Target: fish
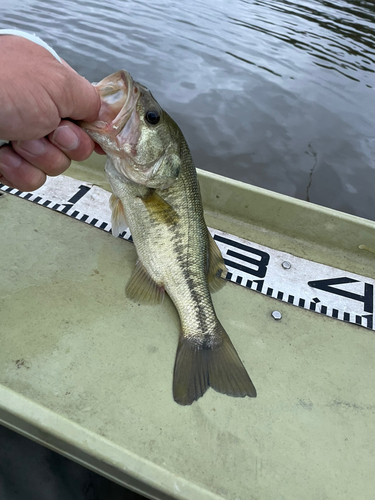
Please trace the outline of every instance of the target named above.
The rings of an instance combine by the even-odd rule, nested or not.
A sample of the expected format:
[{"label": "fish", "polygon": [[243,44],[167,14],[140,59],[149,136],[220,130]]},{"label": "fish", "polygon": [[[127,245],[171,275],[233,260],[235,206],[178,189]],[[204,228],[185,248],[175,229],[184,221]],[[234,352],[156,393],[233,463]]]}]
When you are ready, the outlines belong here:
[{"label": "fish", "polygon": [[235,397],[256,397],[256,390],[227,333],[217,317],[210,295],[225,285],[226,268],[220,251],[206,226],[197,174],[188,145],[179,127],[166,111],[162,109],[146,86],[134,81],[128,72],[121,70],[94,84],[101,98],[101,107],[97,121],[92,123],[80,122],[81,126],[95,142],[99,144],[107,156],[105,171],[113,192],[110,199],[112,214],[112,233],[116,237],[129,227],[138,257],[133,273],[126,287],[126,296],[141,304],[160,304],[166,292],[178,310],[181,326],[173,373],[173,398],[179,405],[190,405],[204,394],[209,387],[221,393]]}]

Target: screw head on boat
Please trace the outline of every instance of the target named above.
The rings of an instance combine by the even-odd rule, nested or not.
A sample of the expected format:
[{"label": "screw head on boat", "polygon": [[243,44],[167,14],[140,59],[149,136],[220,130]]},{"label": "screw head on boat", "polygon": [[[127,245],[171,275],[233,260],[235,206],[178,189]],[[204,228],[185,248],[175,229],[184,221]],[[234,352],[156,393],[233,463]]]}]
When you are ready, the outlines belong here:
[{"label": "screw head on boat", "polygon": [[285,269],[290,269],[291,267],[291,263],[287,261],[283,261],[285,262],[282,262],[282,267]]},{"label": "screw head on boat", "polygon": [[276,310],[272,312],[271,315],[275,320],[281,320],[282,316],[282,315],[278,310],[277,312]]}]

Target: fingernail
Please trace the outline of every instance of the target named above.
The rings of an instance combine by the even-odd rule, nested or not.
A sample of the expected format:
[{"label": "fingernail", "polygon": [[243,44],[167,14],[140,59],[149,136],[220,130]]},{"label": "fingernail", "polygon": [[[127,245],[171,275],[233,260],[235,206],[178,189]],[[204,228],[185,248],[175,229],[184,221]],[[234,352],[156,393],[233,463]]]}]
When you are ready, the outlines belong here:
[{"label": "fingernail", "polygon": [[42,155],[45,151],[45,147],[44,140],[42,139],[36,139],[38,140],[18,141],[17,144],[18,146],[27,152],[33,155],[38,156]]},{"label": "fingernail", "polygon": [[5,148],[0,150],[0,163],[4,165],[5,167],[16,168],[20,166],[22,160],[21,159],[18,155],[8,148]]},{"label": "fingernail", "polygon": [[68,126],[64,125],[65,126],[58,127],[55,131],[52,138],[54,142],[60,146],[64,149],[69,150],[73,150],[78,147],[80,142],[78,137],[72,129]]}]

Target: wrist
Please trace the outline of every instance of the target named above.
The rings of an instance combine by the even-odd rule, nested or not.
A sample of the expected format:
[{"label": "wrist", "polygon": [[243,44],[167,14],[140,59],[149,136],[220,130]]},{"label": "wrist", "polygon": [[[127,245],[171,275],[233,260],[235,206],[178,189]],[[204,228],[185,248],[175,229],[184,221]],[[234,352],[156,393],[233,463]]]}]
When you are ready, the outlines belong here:
[{"label": "wrist", "polygon": [[32,34],[25,32],[21,30],[11,29],[0,29],[0,35],[7,35],[18,36],[24,38],[33,42],[41,46],[47,50],[61,63],[62,63],[61,59],[60,58],[53,48],[51,47],[45,42],[40,38],[34,34]]}]

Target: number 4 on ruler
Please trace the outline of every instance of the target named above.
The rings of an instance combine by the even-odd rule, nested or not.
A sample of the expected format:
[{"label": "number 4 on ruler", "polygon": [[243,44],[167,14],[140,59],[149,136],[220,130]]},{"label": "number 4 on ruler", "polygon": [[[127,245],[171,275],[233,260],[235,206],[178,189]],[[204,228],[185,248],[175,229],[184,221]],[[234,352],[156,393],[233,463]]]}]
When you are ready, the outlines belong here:
[{"label": "number 4 on ruler", "polygon": [[333,285],[356,283],[360,281],[346,277],[342,278],[337,278],[313,281],[309,281],[308,285],[314,288],[327,292],[348,298],[354,300],[364,303],[364,311],[369,313],[373,313],[373,300],[374,296],[373,285],[368,283],[364,283],[364,295],[361,295],[351,292],[334,287]]}]

